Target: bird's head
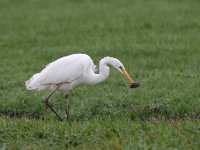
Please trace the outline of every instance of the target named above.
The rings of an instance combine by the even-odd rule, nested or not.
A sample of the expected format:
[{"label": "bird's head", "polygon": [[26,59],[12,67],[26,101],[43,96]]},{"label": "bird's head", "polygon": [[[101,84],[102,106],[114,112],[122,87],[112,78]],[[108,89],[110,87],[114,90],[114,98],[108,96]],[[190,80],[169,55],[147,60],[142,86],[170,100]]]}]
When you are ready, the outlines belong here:
[{"label": "bird's head", "polygon": [[111,57],[107,57],[107,64],[108,64],[115,68],[124,75],[124,77],[128,80],[131,85],[130,84],[130,88],[136,88],[140,86],[140,83],[137,83],[133,81],[133,80],[126,70],[124,66],[118,59]]}]

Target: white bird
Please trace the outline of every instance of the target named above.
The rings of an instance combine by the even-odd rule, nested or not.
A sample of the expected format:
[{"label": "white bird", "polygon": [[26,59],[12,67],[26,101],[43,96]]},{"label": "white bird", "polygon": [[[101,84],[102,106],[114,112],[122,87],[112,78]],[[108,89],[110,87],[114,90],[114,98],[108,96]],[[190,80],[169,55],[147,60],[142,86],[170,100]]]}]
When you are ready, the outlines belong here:
[{"label": "white bird", "polygon": [[[108,65],[109,65],[115,68],[124,75],[127,80],[131,83],[131,88],[135,88],[139,87],[139,83],[135,83],[126,71],[123,64],[117,59],[112,57],[105,57],[99,61],[99,72],[97,75],[95,72],[95,66],[92,59],[88,55],[84,54],[74,54],[60,58],[49,64],[39,73],[34,74],[30,79],[25,82],[27,90],[36,90],[38,91],[46,89],[50,89],[51,93],[49,94],[45,100],[45,104],[53,111],[60,120],[62,120],[62,119],[55,111],[49,103],[49,99],[54,92],[57,91],[69,92],[75,88],[76,88],[83,85],[94,85],[100,83],[106,79],[109,75],[109,69]],[[70,96],[68,96],[67,104],[66,106],[66,110],[65,110],[68,117],[69,110]]]}]

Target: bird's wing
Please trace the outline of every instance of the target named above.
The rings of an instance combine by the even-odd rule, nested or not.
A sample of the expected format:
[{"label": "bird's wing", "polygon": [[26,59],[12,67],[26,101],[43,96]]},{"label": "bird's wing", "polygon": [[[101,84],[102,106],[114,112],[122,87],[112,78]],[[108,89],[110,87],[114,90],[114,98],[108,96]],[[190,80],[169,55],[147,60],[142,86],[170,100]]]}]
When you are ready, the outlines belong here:
[{"label": "bird's wing", "polygon": [[46,68],[41,71],[40,76],[41,77],[39,83],[42,84],[57,84],[66,83],[70,82],[79,78],[83,75],[84,72],[86,67],[84,61],[84,60],[79,57],[74,57],[70,56],[72,57],[63,57],[49,64]]}]

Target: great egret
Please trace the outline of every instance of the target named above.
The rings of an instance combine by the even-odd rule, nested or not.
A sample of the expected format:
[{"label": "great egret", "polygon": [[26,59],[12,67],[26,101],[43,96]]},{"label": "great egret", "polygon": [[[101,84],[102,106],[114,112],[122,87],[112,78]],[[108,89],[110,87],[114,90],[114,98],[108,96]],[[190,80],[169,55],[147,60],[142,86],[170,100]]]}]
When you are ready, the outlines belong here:
[{"label": "great egret", "polygon": [[[25,82],[27,90],[36,90],[38,91],[46,89],[50,89],[51,93],[49,94],[45,100],[45,103],[60,120],[62,120],[62,119],[53,108],[49,103],[49,99],[53,94],[56,91],[70,92],[70,91],[79,86],[86,85],[94,85],[100,83],[106,79],[109,75],[109,69],[108,65],[109,65],[115,68],[124,75],[124,76],[131,84],[131,88],[135,88],[139,87],[139,83],[135,83],[130,76],[126,71],[123,65],[118,59],[111,57],[105,57],[99,61],[99,72],[97,75],[95,72],[95,66],[92,59],[88,55],[84,54],[73,54],[71,55],[60,58],[53,62],[49,64],[39,73],[34,74],[30,79]],[[70,96],[69,94],[66,106],[66,110],[65,110],[68,117],[69,112]]]}]

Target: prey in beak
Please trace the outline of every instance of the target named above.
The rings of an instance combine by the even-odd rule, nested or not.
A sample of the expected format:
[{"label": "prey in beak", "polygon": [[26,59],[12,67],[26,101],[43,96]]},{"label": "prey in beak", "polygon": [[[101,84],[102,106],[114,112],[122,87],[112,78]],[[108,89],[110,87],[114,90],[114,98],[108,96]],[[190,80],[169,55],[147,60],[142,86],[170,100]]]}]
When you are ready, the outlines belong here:
[{"label": "prey in beak", "polygon": [[131,85],[130,84],[130,88],[136,88],[140,86],[140,83],[137,83],[133,81],[133,80],[128,73],[123,67],[119,67],[122,73],[127,80],[128,80]]}]

